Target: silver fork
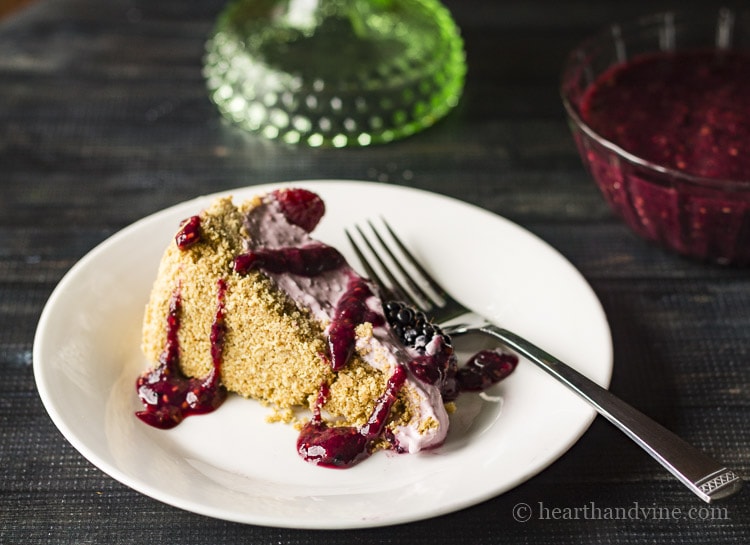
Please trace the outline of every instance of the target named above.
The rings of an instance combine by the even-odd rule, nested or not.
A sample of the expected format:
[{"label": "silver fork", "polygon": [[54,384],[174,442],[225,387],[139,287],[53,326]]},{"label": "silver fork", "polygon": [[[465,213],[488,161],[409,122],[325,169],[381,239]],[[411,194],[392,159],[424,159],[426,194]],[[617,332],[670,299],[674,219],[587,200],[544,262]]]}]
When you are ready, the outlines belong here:
[{"label": "silver fork", "polygon": [[[370,279],[380,287],[384,297],[407,302],[423,311],[449,335],[456,336],[476,332],[490,336],[541,368],[588,402],[603,416],[633,440],[662,465],[690,490],[707,503],[730,496],[742,488],[742,480],[735,472],[710,458],[665,428],[569,366],[532,343],[512,332],[498,326],[461,304],[433,278],[412,254],[387,223],[382,220],[389,235],[383,235],[372,222],[368,222],[372,236],[368,236],[359,226],[354,226],[365,246],[358,245],[348,229],[346,234],[357,256]],[[377,267],[366,256],[366,252],[373,257]]]}]

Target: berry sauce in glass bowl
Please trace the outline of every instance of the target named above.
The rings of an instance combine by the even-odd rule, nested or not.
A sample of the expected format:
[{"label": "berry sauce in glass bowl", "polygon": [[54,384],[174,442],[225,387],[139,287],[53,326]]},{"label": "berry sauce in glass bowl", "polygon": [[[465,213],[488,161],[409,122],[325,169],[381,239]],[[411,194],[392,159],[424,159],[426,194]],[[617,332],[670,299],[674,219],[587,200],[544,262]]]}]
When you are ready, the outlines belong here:
[{"label": "berry sauce in glass bowl", "polygon": [[750,156],[747,152],[750,144],[750,53],[731,51],[700,50],[687,52],[664,52],[644,54],[606,71],[586,91],[581,104],[582,118],[594,131],[628,151],[650,162],[696,176],[726,180],[750,179]]},{"label": "berry sauce in glass bowl", "polygon": [[586,42],[572,53],[563,74],[562,94],[573,135],[584,163],[611,206],[637,234],[686,256],[725,264],[750,265],[750,50],[730,47],[730,36],[750,38],[750,29],[737,25],[733,13],[725,11],[696,31],[695,24],[671,13],[654,16],[628,26],[614,25],[608,32]]}]

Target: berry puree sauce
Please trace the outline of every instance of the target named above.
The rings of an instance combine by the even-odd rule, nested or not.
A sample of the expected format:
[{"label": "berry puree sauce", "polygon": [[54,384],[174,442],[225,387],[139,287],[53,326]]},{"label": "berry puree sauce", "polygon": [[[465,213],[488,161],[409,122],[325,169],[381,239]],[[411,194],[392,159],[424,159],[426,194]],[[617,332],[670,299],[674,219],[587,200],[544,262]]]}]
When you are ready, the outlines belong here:
[{"label": "berry puree sauce", "polygon": [[[202,378],[191,378],[184,376],[179,367],[179,355],[180,351],[178,336],[182,306],[182,300],[179,286],[172,295],[167,318],[165,347],[155,368],[141,375],[136,382],[136,389],[145,409],[135,414],[147,424],[163,429],[173,428],[181,422],[187,415],[211,412],[220,406],[228,394],[220,384],[220,370],[225,329],[224,324],[224,299],[227,285],[223,279],[217,283],[217,309],[210,333],[212,368],[208,375]],[[184,223],[175,240],[178,247],[184,250],[199,241],[199,217],[195,216]]]},{"label": "berry puree sauce", "polygon": [[660,52],[644,54],[612,67],[600,75],[585,91],[580,101],[580,116],[599,135],[642,160],[694,177],[745,182],[744,191],[724,192],[719,185],[683,183],[680,187],[665,174],[657,174],[637,165],[615,165],[609,150],[595,146],[582,146],[584,157],[611,204],[636,231],[647,238],[663,242],[682,253],[723,262],[750,262],[750,101],[750,52],[698,49],[675,52]]},{"label": "berry puree sauce", "polygon": [[676,53],[655,53],[641,56],[607,71],[590,87],[581,104],[582,117],[592,129],[631,153],[656,164],[702,177],[732,180],[750,180],[750,156],[747,152],[750,141],[750,54],[734,52],[695,51]]},{"label": "berry puree sauce", "polygon": [[[375,328],[388,328],[401,344],[409,361],[391,367],[384,392],[378,398],[366,423],[361,426],[331,426],[322,419],[321,412],[329,396],[329,384],[321,384],[311,420],[301,429],[297,442],[297,451],[304,460],[324,467],[348,468],[369,457],[378,442],[389,442],[396,452],[401,450],[387,427],[390,411],[410,373],[420,381],[439,387],[444,402],[452,401],[463,391],[482,391],[508,376],[518,363],[515,355],[486,350],[475,355],[461,369],[457,368],[450,339],[421,313],[400,303],[388,302],[381,311],[370,303],[375,296],[369,283],[348,270],[343,256],[332,247],[317,242],[297,247],[258,248],[236,256],[233,265],[234,272],[243,275],[253,270],[312,278],[332,270],[343,269],[348,282],[333,311],[330,326],[326,329],[328,352],[321,357],[336,371],[345,368],[355,351],[355,328],[368,321]],[[173,428],[187,416],[214,411],[228,395],[220,382],[224,328],[224,303],[227,287],[226,281],[222,279],[217,282],[217,309],[210,333],[212,369],[205,378],[189,378],[183,375],[179,366],[180,350],[178,336],[182,306],[179,286],[173,293],[167,317],[165,346],[157,366],[139,377],[136,383],[137,392],[145,408],[136,414],[145,423],[163,429]],[[175,239],[178,248],[185,252],[201,241],[200,217],[194,216],[183,223]],[[294,212],[305,220],[297,222],[312,229],[318,221],[312,221],[303,195],[294,194]]]}]

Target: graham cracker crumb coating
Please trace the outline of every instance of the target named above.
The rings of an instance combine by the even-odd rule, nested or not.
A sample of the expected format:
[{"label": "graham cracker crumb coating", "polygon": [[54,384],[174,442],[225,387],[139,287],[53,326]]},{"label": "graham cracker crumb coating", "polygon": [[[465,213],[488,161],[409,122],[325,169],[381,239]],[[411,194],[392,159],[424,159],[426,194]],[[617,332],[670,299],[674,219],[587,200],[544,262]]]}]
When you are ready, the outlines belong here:
[{"label": "graham cracker crumb coating", "polygon": [[330,396],[324,410],[345,425],[364,425],[385,386],[388,377],[356,357],[344,370],[334,373],[325,359],[326,345],[321,325],[300,309],[264,275],[256,271],[241,276],[232,270],[233,259],[245,250],[243,220],[244,213],[261,202],[257,198],[242,204],[239,210],[227,196],[217,200],[201,214],[201,240],[187,250],[181,250],[172,242],[165,251],[144,317],[142,349],[152,362],[157,362],[166,342],[166,318],[171,298],[176,289],[180,289],[182,304],[179,338],[181,371],[191,377],[205,376],[211,369],[210,330],[217,311],[218,280],[225,279],[225,335],[221,369],[221,382],[230,391],[274,407],[276,420],[291,421],[294,407],[313,407],[322,382],[330,383]]}]

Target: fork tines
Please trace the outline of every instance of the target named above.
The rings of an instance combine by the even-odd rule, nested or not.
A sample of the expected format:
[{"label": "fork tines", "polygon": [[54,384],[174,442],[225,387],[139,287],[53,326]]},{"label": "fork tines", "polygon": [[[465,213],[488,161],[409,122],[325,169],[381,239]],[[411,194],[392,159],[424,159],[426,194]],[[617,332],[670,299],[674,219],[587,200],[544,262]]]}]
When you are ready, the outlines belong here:
[{"label": "fork tines", "polygon": [[[370,233],[369,237],[361,227],[355,226],[359,238],[364,244],[358,244],[350,232],[346,229],[346,235],[369,278],[381,288],[384,297],[407,302],[422,310],[428,310],[433,307],[441,305],[438,299],[442,290],[399,238],[387,222],[382,218],[380,219],[388,234],[382,234],[371,221],[367,221]],[[414,278],[418,276],[422,280],[422,285]]]}]

